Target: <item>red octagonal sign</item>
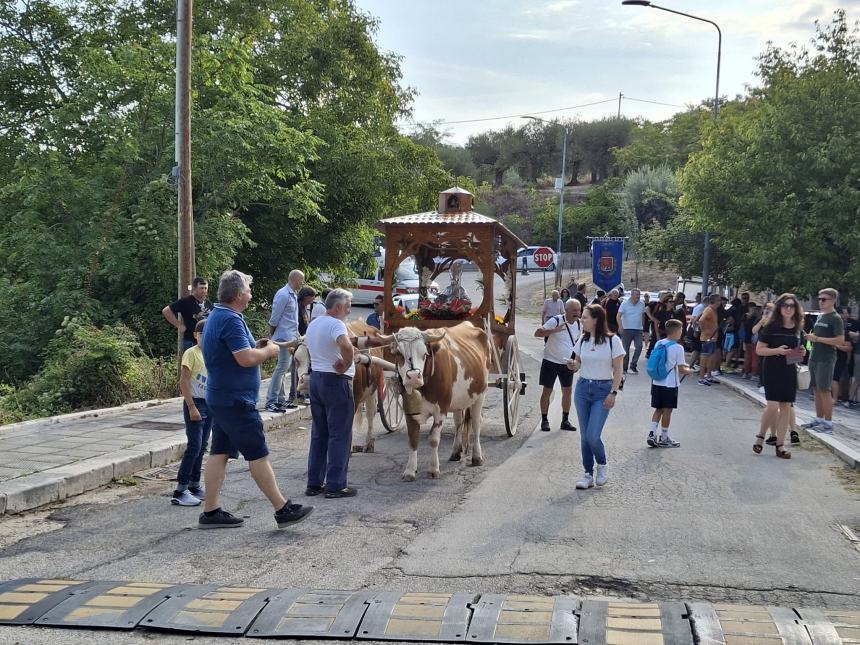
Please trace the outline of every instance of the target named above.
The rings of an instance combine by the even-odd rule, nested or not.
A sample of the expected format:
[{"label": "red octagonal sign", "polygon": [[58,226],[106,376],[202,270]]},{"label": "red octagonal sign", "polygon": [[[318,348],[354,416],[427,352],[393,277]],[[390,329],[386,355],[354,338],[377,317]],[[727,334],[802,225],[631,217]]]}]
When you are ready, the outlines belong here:
[{"label": "red octagonal sign", "polygon": [[538,268],[545,269],[553,264],[553,251],[548,247],[543,246],[536,249],[534,253],[534,262]]}]

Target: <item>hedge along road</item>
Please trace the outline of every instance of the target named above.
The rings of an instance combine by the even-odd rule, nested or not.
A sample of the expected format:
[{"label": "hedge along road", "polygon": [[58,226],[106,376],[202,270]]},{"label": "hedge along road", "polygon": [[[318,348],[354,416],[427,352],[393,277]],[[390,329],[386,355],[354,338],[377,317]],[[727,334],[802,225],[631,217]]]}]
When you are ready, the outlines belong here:
[{"label": "hedge along road", "polygon": [[[444,461],[441,479],[429,479],[426,440],[421,445],[418,482],[404,483],[399,480],[408,450],[402,433],[379,437],[374,454],[353,455],[350,481],[361,489],[357,499],[314,500],[318,510],[306,522],[284,531],[275,530],[270,508],[252,483],[245,462],[232,463],[226,484],[225,507],[249,518],[242,529],[200,532],[194,529],[198,509],[172,507],[167,499],[172,485],[160,482],[93,493],[54,509],[0,520],[0,570],[8,577],[72,577],[83,579],[236,584],[269,587],[369,588],[398,590],[601,594],[647,598],[846,608],[860,605],[860,555],[834,526],[860,519],[860,499],[840,482],[845,469],[825,450],[803,447],[789,463],[750,451],[759,409],[717,387],[706,389],[685,381],[674,433],[683,446],[676,450],[648,450],[642,437],[648,413],[646,377],[631,377],[610,420],[606,435],[611,469],[611,483],[603,490],[575,491],[572,483],[580,475],[578,433],[531,433],[536,424],[537,360],[544,344],[530,337],[536,320],[521,318],[518,333],[531,386],[521,408],[525,414],[519,436],[507,439],[499,410],[499,391],[488,396],[483,433],[486,466],[475,468]],[[288,494],[302,500],[309,423],[269,435],[276,471]],[[142,642],[152,635],[0,627],[0,642],[68,643]],[[444,457],[452,442],[451,423],[446,424],[441,450]],[[185,642],[187,637],[158,635],[163,642]],[[556,428],[560,419],[555,409],[551,421]]]}]

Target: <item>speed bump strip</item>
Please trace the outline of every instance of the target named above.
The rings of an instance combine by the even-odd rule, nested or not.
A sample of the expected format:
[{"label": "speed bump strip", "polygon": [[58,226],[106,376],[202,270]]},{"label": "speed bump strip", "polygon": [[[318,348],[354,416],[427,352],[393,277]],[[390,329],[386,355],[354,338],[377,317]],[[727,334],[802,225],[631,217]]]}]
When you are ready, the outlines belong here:
[{"label": "speed bump strip", "polygon": [[577,643],[577,629],[578,621],[575,611],[578,607],[578,599],[569,596],[549,597],[507,594],[483,594],[473,608],[473,614],[466,641],[486,643]]},{"label": "speed bump strip", "polygon": [[354,638],[367,608],[367,602],[377,593],[370,591],[344,591],[293,589],[284,589],[272,597],[246,633],[249,637],[311,637],[335,639],[350,639]]},{"label": "speed bump strip", "polygon": [[806,608],[798,608],[797,612],[803,621],[814,645],[860,644],[860,610],[825,610]]},{"label": "speed bump strip", "polygon": [[146,617],[141,626],[163,630],[222,634],[243,635],[263,608],[269,597],[275,590],[259,588],[220,586],[214,585],[196,585],[191,587],[160,605]]},{"label": "speed bump strip", "polygon": [[587,645],[692,645],[694,641],[687,608],[682,602],[643,603],[628,601],[602,601],[587,599],[582,602],[580,613],[579,643]]},{"label": "speed bump strip", "polygon": [[368,604],[368,608],[356,634],[357,638],[367,640],[460,642],[465,640],[469,617],[469,607],[475,596],[467,593],[421,593],[381,592],[374,595]]},{"label": "speed bump strip", "polygon": [[0,624],[24,625],[33,623],[47,612],[70,597],[76,591],[87,588],[92,582],[86,581],[51,579],[30,578],[0,583]]},{"label": "speed bump strip", "polygon": [[746,605],[721,604],[717,603],[712,605],[718,619],[726,645],[813,645],[805,626],[800,624],[799,617],[792,611],[784,608]]},{"label": "speed bump strip", "polygon": [[70,627],[94,627],[120,629],[134,629],[149,612],[170,597],[170,593],[178,593],[184,587],[180,585],[126,582],[99,582],[71,595],[46,613],[35,622],[39,625]]}]

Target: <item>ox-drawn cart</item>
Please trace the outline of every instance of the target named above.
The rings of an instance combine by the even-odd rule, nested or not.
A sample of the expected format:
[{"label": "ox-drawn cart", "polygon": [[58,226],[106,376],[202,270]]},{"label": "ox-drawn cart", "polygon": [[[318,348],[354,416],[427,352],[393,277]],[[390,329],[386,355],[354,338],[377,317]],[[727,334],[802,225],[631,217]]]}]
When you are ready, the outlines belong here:
[{"label": "ox-drawn cart", "polygon": [[[505,425],[508,436],[513,436],[518,430],[519,401],[526,388],[525,374],[521,372],[518,346],[515,334],[516,272],[517,250],[526,244],[497,220],[473,211],[473,194],[460,188],[452,188],[440,194],[438,210],[384,219],[377,225],[385,236],[384,296],[386,333],[393,333],[405,327],[414,327],[422,330],[447,328],[468,320],[488,333],[490,349],[488,385],[502,389]],[[419,311],[410,314],[394,307],[392,278],[398,266],[410,256],[414,257],[419,277]],[[396,388],[386,388],[388,392],[380,406],[385,427],[392,430],[394,418],[403,418],[398,396],[389,396]],[[481,275],[476,281],[480,293],[468,294],[459,282],[463,266],[474,267]],[[432,302],[429,290],[431,282],[446,271],[450,272],[451,284]]]}]

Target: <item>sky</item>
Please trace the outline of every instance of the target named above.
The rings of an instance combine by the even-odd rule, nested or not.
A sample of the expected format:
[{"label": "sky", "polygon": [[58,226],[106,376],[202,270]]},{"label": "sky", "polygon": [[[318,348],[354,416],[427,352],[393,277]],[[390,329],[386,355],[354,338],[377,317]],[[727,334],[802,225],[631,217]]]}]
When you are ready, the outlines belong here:
[{"label": "sky", "polygon": [[[446,122],[514,115],[510,118],[468,123],[445,123],[439,127],[449,134],[448,143],[464,144],[471,134],[523,123],[521,115],[607,100],[602,104],[540,114],[539,117],[590,120],[617,114],[619,91],[622,95],[621,115],[660,120],[714,95],[717,65],[717,31],[712,25],[652,8],[622,5],[618,0],[355,0],[360,9],[380,19],[376,41],[381,50],[402,55],[403,84],[418,91],[413,106],[413,120],[424,123],[439,120]],[[756,57],[765,50],[769,40],[780,47],[795,42],[806,44],[814,34],[814,20],[829,23],[836,8],[845,8],[849,20],[860,20],[860,0],[659,0],[661,6],[697,15],[718,23],[723,32],[720,95],[733,97],[755,82]]]}]

